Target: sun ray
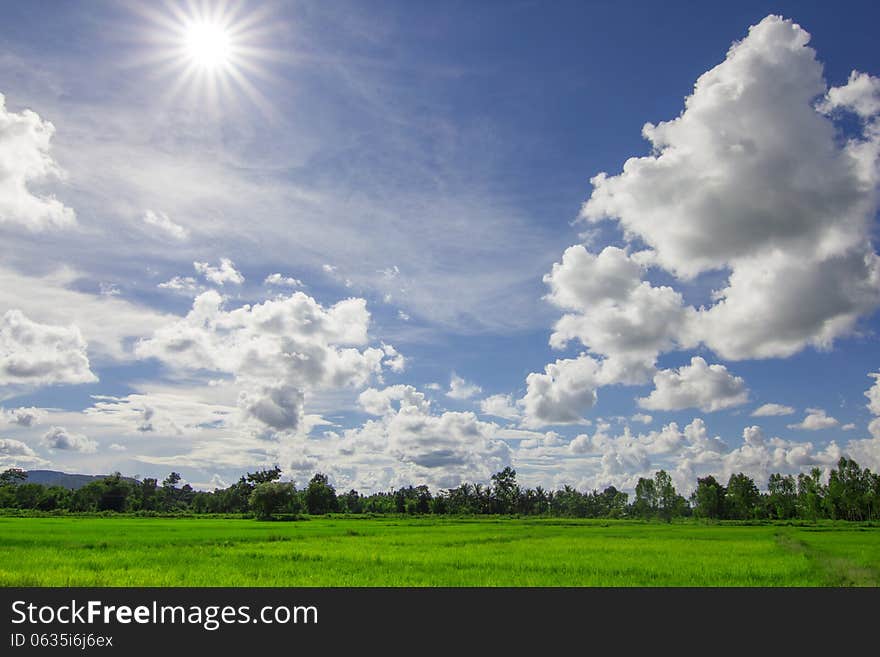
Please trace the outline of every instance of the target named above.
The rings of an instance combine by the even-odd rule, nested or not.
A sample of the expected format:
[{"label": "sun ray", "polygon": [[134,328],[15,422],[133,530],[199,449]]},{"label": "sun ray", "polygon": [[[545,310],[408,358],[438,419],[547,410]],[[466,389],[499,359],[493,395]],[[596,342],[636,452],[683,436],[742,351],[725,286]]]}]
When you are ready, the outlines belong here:
[{"label": "sun ray", "polygon": [[215,112],[236,107],[245,101],[258,110],[267,120],[279,115],[258,85],[278,81],[270,70],[272,62],[283,59],[282,55],[265,44],[279,28],[278,22],[273,20],[268,6],[249,6],[244,3],[188,0],[177,2],[167,0],[163,3],[139,5],[132,8],[143,20],[140,38],[144,46],[131,66],[150,69],[154,76],[168,81],[161,96],[169,104],[181,102],[199,105],[202,111]]}]

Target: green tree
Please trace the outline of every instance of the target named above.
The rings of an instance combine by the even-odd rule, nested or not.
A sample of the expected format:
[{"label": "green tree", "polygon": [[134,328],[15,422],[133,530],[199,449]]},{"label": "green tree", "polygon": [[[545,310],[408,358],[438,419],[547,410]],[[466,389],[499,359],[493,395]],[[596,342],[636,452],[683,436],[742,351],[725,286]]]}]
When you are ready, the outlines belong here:
[{"label": "green tree", "polygon": [[656,485],[654,480],[639,477],[635,489],[635,499],[633,505],[633,514],[644,519],[649,519],[657,516],[658,506],[658,498]]},{"label": "green tree", "polygon": [[855,461],[846,457],[841,457],[838,462],[837,467],[830,472],[825,501],[825,505],[831,517],[849,520],[861,520],[867,517],[869,506],[869,499],[872,492],[873,482],[870,470],[863,471]]},{"label": "green tree", "polygon": [[18,468],[10,468],[0,473],[0,486],[15,485],[25,482],[28,476],[26,471]]},{"label": "green tree", "polygon": [[358,491],[351,489],[348,493],[344,493],[338,497],[340,508],[340,510],[346,513],[359,514],[363,512],[363,501]]},{"label": "green tree", "polygon": [[180,491],[176,487],[181,479],[181,475],[176,472],[172,472],[162,481],[162,488],[160,498],[160,502],[162,510],[167,511],[173,511],[177,506]]},{"label": "green tree", "polygon": [[110,476],[105,478],[100,482],[101,490],[100,496],[98,500],[98,510],[106,511],[125,512],[127,505],[127,500],[130,493],[130,488],[128,483],[122,479],[121,474],[117,472]]},{"label": "green tree", "polygon": [[824,501],[825,488],[821,482],[821,472],[818,467],[813,467],[809,474],[801,473],[798,476],[797,485],[798,489],[797,500],[798,515],[802,518],[811,520],[815,520],[821,517]]},{"label": "green tree", "polygon": [[737,473],[730,476],[728,483],[725,501],[728,517],[735,519],[752,519],[757,516],[760,506],[760,493],[754,481],[748,476],[743,473]]},{"label": "green tree", "polygon": [[249,498],[249,506],[257,518],[263,520],[272,519],[273,515],[289,508],[292,504],[295,492],[294,484],[288,482],[264,481],[256,484]]},{"label": "green tree", "polygon": [[774,518],[781,519],[789,519],[795,517],[797,510],[797,486],[793,476],[776,473],[770,475],[768,483],[768,506]]},{"label": "green tree", "polygon": [[726,493],[726,489],[711,475],[697,479],[697,486],[691,496],[691,500],[694,508],[694,515],[701,518],[714,519],[720,519],[724,517],[724,502]]},{"label": "green tree", "polygon": [[306,506],[309,514],[323,514],[332,512],[337,510],[338,506],[335,490],[329,483],[328,477],[324,474],[320,473],[316,473],[310,481],[306,490]]},{"label": "green tree", "polygon": [[515,470],[509,466],[491,476],[492,486],[492,492],[497,513],[507,514],[512,513],[515,509],[518,498],[520,494],[520,489],[517,483]]},{"label": "green tree", "polygon": [[147,511],[153,511],[157,510],[159,503],[158,494],[157,479],[153,478],[144,478],[140,485],[140,499],[139,503],[140,509]]},{"label": "green tree", "polygon": [[281,470],[277,465],[272,468],[267,470],[262,470],[252,473],[248,473],[246,476],[246,480],[250,483],[256,485],[260,483],[276,481],[281,477]]},{"label": "green tree", "polygon": [[671,522],[673,518],[683,516],[688,504],[685,499],[677,493],[670,476],[665,470],[660,470],[655,473],[654,482],[656,494],[658,515],[667,522]]},{"label": "green tree", "polygon": [[16,506],[21,509],[36,509],[40,500],[44,494],[44,486],[34,483],[22,483],[15,486],[14,490],[15,494]]},{"label": "green tree", "polygon": [[43,493],[37,504],[38,509],[44,511],[50,511],[58,509],[65,509],[70,507],[71,493],[69,489],[59,486],[53,486],[44,489]]}]

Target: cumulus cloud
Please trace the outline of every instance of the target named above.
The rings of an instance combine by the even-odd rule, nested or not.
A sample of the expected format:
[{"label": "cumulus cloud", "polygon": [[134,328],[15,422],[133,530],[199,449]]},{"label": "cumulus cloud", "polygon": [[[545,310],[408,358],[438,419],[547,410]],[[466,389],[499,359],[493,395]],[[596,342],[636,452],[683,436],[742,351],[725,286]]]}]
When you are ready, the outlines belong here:
[{"label": "cumulus cloud", "polygon": [[187,229],[171,220],[164,212],[147,209],[144,213],[142,218],[144,223],[157,229],[164,234],[176,240],[181,241],[186,240],[189,235]]},{"label": "cumulus cloud", "polygon": [[69,431],[63,427],[52,426],[43,436],[42,441],[45,446],[51,449],[81,452],[86,453],[93,453],[97,450],[98,444],[84,435]]},{"label": "cumulus cloud", "polygon": [[530,373],[527,378],[527,392],[521,401],[524,414],[523,426],[534,427],[558,424],[577,424],[585,422],[583,414],[595,405],[597,398],[596,389],[601,381],[601,366],[599,362],[587,355],[583,354],[575,359],[561,359],[546,366],[544,373]]},{"label": "cumulus cloud", "polygon": [[242,284],[245,280],[244,276],[236,269],[234,263],[228,258],[221,258],[219,266],[213,266],[206,262],[194,262],[193,265],[196,272],[201,275],[208,281],[216,285],[224,285],[227,283],[238,285]]},{"label": "cumulus cloud", "polygon": [[292,277],[286,277],[279,273],[274,273],[267,276],[264,280],[264,284],[269,285],[283,287],[303,287],[304,283],[300,280]]},{"label": "cumulus cloud", "polygon": [[467,381],[452,372],[449,389],[446,395],[451,398],[461,400],[469,399],[481,393],[482,391],[481,387]]},{"label": "cumulus cloud", "polygon": [[394,372],[401,372],[405,370],[407,362],[407,359],[392,346],[392,345],[381,343],[381,347],[385,355],[384,365]]},{"label": "cumulus cloud", "polygon": [[339,444],[343,453],[354,453],[368,461],[378,456],[391,457],[398,468],[405,468],[411,481],[423,481],[439,487],[455,486],[464,481],[485,481],[492,474],[510,463],[511,451],[507,444],[497,436],[499,428],[493,423],[482,422],[471,412],[446,412],[434,415],[423,395],[410,386],[394,386],[389,391],[367,390],[361,397],[361,404],[372,412],[382,412],[381,419],[368,421],[361,427],[344,431]]},{"label": "cumulus cloud", "polygon": [[[705,345],[724,360],[788,357],[809,346],[825,350],[880,305],[880,259],[871,247],[870,231],[877,208],[880,169],[879,79],[855,72],[844,86],[828,89],[807,32],[791,21],[769,15],[730,48],[724,61],[700,76],[678,117],[642,128],[652,153],[628,159],[618,175],[600,173],[591,180],[594,189],[582,208],[581,219],[591,224],[612,220],[622,229],[627,248],[608,246],[594,254],[586,245],[570,246],[544,279],[549,288],[548,301],[566,312],[556,323],[549,342],[556,349],[578,340],[593,360],[578,367],[584,380],[567,382],[582,391],[578,413],[557,400],[548,416],[571,422],[595,402],[595,388],[613,383],[643,384],[656,374],[655,391],[641,402],[647,408],[727,408],[747,402],[746,386],[719,366],[706,366],[702,359],[681,372],[655,372],[658,354]],[[677,283],[699,287],[701,274],[727,277],[704,306],[687,305]],[[530,374],[531,416],[554,386],[550,374]],[[844,109],[859,115],[858,135],[841,142],[835,116]],[[705,379],[721,397],[713,401],[700,381],[689,386],[688,376]],[[669,283],[659,286],[648,279],[651,272]]]},{"label": "cumulus cloud", "polygon": [[192,433],[200,428],[225,426],[236,409],[234,397],[227,405],[201,398],[203,391],[190,384],[181,387],[150,391],[146,393],[135,393],[122,397],[102,395],[93,396],[94,403],[83,411],[92,426],[106,427],[107,431],[114,434],[154,433],[173,436]]},{"label": "cumulus cloud", "polygon": [[[730,270],[727,286],[715,293],[715,304],[701,309],[688,328],[689,339],[702,341],[722,357],[732,359],[788,356],[807,346],[828,347],[835,338],[852,330],[859,317],[875,309],[880,301],[880,268],[876,254],[869,248],[868,231],[877,206],[879,132],[866,125],[862,135],[845,144],[838,142],[833,121],[814,106],[814,98],[826,94],[826,85],[807,32],[790,21],[769,15],[729,50],[725,61],[699,77],[680,117],[655,125],[646,123],[643,133],[653,146],[652,155],[628,159],[619,175],[600,174],[593,179],[593,191],[581,215],[588,222],[617,219],[628,237],[638,237],[653,250],[654,263],[685,280],[709,270]],[[863,116],[876,111],[876,79],[857,75],[845,87],[828,90],[826,105],[858,107]]]},{"label": "cumulus cloud", "polygon": [[866,407],[868,408],[872,415],[880,415],[880,373],[869,373],[868,376],[874,379],[873,385],[864,393],[869,401]]},{"label": "cumulus cloud", "polygon": [[[871,434],[876,442],[880,443],[880,373],[868,373],[868,376],[874,379],[874,383],[864,394],[869,400],[866,406],[874,417],[868,425],[868,430]],[[880,449],[878,449],[877,456],[880,463]]]},{"label": "cumulus cloud", "polygon": [[826,415],[826,413],[823,409],[813,408],[806,408],[807,414],[801,422],[787,425],[791,429],[798,429],[814,431],[825,429],[839,425],[838,420],[832,417]]},{"label": "cumulus cloud", "polygon": [[298,429],[304,415],[304,392],[302,388],[290,383],[280,383],[280,384],[261,386],[254,390],[245,390],[240,393],[239,405],[247,417],[251,417],[276,430],[281,431],[289,430],[294,431]]},{"label": "cumulus cloud", "polygon": [[90,383],[98,380],[90,368],[85,341],[76,325],[66,327],[41,324],[30,320],[19,310],[8,310],[0,320],[0,385],[41,385]]},{"label": "cumulus cloud", "polygon": [[795,474],[814,466],[832,468],[843,454],[849,454],[863,465],[874,468],[880,463],[880,439],[853,440],[841,447],[832,441],[825,445],[767,437],[758,425],[745,427],[742,432],[742,441],[731,446],[719,436],[713,436],[702,418],[695,418],[683,428],[672,421],[657,430],[636,433],[626,426],[620,434],[613,433],[609,423],[599,423],[593,434],[581,434],[562,446],[522,445],[514,452],[514,462],[519,472],[527,472],[531,467],[544,471],[550,466],[557,475],[557,485],[574,482],[580,488],[599,489],[611,484],[625,490],[632,490],[640,477],[651,477],[656,470],[663,468],[669,472],[680,492],[686,494],[693,489],[697,477],[712,474],[724,481],[733,473],[743,472],[754,478],[763,489],[771,473],[778,472]]},{"label": "cumulus cloud", "polygon": [[842,241],[851,245],[863,236],[864,213],[874,204],[852,167],[848,152],[836,144],[833,126],[813,105],[813,99],[826,91],[822,67],[807,44],[811,36],[797,24],[772,15],[749,29],[749,36],[730,48],[725,61],[699,77],[680,117],[655,125],[647,123],[642,134],[653,144],[653,155],[628,160],[619,176],[598,175],[593,181],[594,191],[581,213],[588,222],[617,217],[626,230],[638,235],[656,251],[658,262],[666,269],[691,278],[702,271],[733,265],[738,258],[784,251],[832,251]]},{"label": "cumulus cloud", "polygon": [[657,287],[642,279],[644,257],[628,254],[620,248],[608,246],[598,254],[591,254],[583,245],[568,247],[562,258],[543,279],[551,289],[547,299],[558,307],[572,311],[564,315],[556,324],[550,339],[551,347],[562,348],[575,338],[595,355],[604,357],[603,374],[606,383],[642,383],[650,377],[658,354],[677,346],[677,336],[682,333],[687,317],[681,295],[668,286]]},{"label": "cumulus cloud", "polygon": [[430,411],[430,403],[423,394],[410,385],[395,385],[382,389],[368,388],[359,395],[358,402],[363,410],[373,415],[380,416],[392,414],[401,408],[414,408],[426,413]]},{"label": "cumulus cloud", "polygon": [[4,94],[0,94],[0,223],[18,224],[32,231],[68,227],[76,223],[75,212],[51,195],[43,196],[36,195],[28,188],[29,184],[42,182],[48,179],[63,177],[63,173],[49,153],[50,145],[55,129],[52,123],[44,120],[33,111],[12,112],[6,106]]},{"label": "cumulus cloud", "polygon": [[496,394],[488,397],[480,401],[480,409],[483,414],[510,420],[518,420],[521,416],[521,412],[513,399],[512,395]]},{"label": "cumulus cloud", "polygon": [[748,390],[743,379],[731,374],[725,366],[719,364],[709,365],[702,357],[692,357],[690,364],[675,370],[670,369],[659,371],[654,377],[654,389],[649,396],[638,400],[638,404],[644,408],[654,410],[680,410],[686,408],[698,408],[706,413],[746,404],[748,400]]},{"label": "cumulus cloud", "polygon": [[349,298],[327,308],[301,292],[228,311],[223,309],[223,298],[214,290],[198,295],[188,316],[170,323],[136,345],[135,351],[140,358],[156,357],[174,369],[232,374],[243,392],[238,403],[244,415],[276,430],[295,430],[303,420],[304,391],[311,389],[357,387],[367,384],[371,377],[381,375],[383,368],[398,369],[402,367],[402,357],[391,346],[367,347],[370,316],[363,299]]},{"label": "cumulus cloud", "polygon": [[15,468],[13,467],[25,468],[43,465],[48,462],[44,459],[40,458],[27,444],[17,440],[0,438],[0,468]]},{"label": "cumulus cloud", "polygon": [[0,266],[0,308],[18,309],[35,322],[52,325],[76,325],[87,343],[90,356],[101,359],[128,360],[132,358],[130,345],[131,339],[147,335],[170,319],[169,315],[129,302],[119,297],[86,293],[70,288],[83,276],[80,272],[67,268],[58,269],[44,276],[27,276]]},{"label": "cumulus cloud", "polygon": [[9,424],[25,427],[30,427],[40,423],[47,417],[47,411],[41,408],[33,407],[20,407],[13,409],[6,410],[0,407],[0,419],[4,420]]},{"label": "cumulus cloud", "polygon": [[755,417],[778,416],[784,416],[794,414],[796,409],[792,407],[775,403],[768,403],[762,405],[750,414]]},{"label": "cumulus cloud", "polygon": [[648,414],[639,413],[632,415],[630,419],[634,422],[638,422],[644,424],[649,424],[653,421],[653,417]]},{"label": "cumulus cloud", "polygon": [[823,102],[819,106],[820,110],[827,113],[835,110],[844,109],[852,111],[862,118],[868,119],[880,114],[880,79],[854,70],[851,73],[846,85],[829,89]]},{"label": "cumulus cloud", "polygon": [[192,277],[186,277],[176,276],[169,280],[158,284],[159,289],[167,290],[182,295],[195,297],[206,289]]}]

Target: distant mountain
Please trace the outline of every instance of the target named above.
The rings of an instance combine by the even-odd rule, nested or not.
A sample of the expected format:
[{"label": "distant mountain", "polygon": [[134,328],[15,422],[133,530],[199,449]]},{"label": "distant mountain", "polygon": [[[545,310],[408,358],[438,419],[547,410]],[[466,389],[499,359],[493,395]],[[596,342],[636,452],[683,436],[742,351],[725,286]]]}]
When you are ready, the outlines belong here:
[{"label": "distant mountain", "polygon": [[[31,470],[27,472],[27,478],[25,483],[32,483],[41,484],[45,486],[60,486],[71,489],[77,489],[86,485],[92,482],[104,479],[107,475],[94,475],[72,474],[57,471],[45,470]],[[133,479],[125,477],[123,479],[130,481],[134,481]]]}]

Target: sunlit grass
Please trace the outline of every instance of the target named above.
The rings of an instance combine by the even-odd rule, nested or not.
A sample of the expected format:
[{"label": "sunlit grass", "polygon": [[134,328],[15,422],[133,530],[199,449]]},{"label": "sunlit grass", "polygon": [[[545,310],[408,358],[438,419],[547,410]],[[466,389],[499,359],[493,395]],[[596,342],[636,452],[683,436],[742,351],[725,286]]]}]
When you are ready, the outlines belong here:
[{"label": "sunlit grass", "polygon": [[0,584],[7,586],[801,586],[878,585],[880,569],[880,527],[841,526],[830,528],[763,526],[734,526],[545,520],[483,519],[316,518],[298,522],[257,522],[252,520],[131,518],[0,518]]}]

